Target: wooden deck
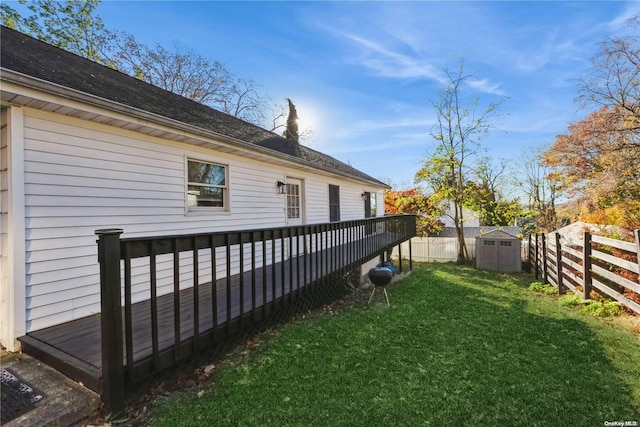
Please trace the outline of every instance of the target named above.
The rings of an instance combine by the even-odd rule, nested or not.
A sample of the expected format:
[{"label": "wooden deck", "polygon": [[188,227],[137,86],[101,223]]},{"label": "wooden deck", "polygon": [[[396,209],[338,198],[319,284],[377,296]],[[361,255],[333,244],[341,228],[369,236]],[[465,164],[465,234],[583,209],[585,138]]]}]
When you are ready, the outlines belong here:
[{"label": "wooden deck", "polygon": [[[361,259],[353,256],[363,242],[354,242],[295,257],[288,260],[216,280],[214,287],[210,282],[157,297],[155,305],[148,300],[132,304],[129,314],[123,307],[123,335],[127,341],[123,357],[125,372],[131,384],[196,352],[201,348],[221,342],[237,331],[268,318],[277,311],[293,307],[296,303],[305,299],[317,299],[335,291],[336,281],[343,280],[346,273],[378,255],[380,250],[398,238],[391,233],[366,237],[373,242],[364,242],[369,247],[376,248],[376,252],[367,252]],[[30,354],[97,392],[102,390],[101,314],[97,314],[29,333],[20,339],[25,353]]]}]

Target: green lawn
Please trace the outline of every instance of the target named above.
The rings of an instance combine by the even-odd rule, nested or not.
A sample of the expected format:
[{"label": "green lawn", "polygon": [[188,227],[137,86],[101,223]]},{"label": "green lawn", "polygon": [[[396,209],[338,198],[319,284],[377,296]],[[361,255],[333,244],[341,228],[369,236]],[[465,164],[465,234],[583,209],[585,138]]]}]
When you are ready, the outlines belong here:
[{"label": "green lawn", "polygon": [[219,370],[204,387],[161,398],[147,419],[148,425],[237,426],[414,426],[418,425],[519,426],[603,426],[605,421],[640,421],[640,335],[632,332],[630,319],[601,320],[560,305],[555,297],[532,292],[526,288],[533,279],[529,274],[502,275],[451,264],[428,264],[389,289],[391,308],[361,305],[334,315],[325,313],[282,328],[266,337],[259,349],[251,353],[247,361]]}]

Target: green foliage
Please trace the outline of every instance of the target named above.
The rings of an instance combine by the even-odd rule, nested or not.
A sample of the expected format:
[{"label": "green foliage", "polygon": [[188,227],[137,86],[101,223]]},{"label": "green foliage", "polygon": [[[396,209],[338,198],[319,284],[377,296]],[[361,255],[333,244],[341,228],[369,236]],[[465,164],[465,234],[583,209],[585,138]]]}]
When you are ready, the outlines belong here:
[{"label": "green foliage", "polygon": [[95,12],[101,0],[68,0],[64,1],[44,0],[35,0],[31,1],[19,0],[21,4],[25,4],[32,14],[25,17],[21,16],[18,12],[5,2],[0,5],[0,11],[3,25],[27,34],[48,43],[89,59],[104,63],[100,50],[104,26],[101,19]]},{"label": "green foliage", "polygon": [[564,295],[559,299],[561,305],[566,307],[570,307],[584,305],[586,302],[583,298],[576,294],[572,293],[568,293]]},{"label": "green foliage", "polygon": [[612,301],[586,300],[574,293],[567,293],[560,298],[561,305],[569,307],[581,306],[580,312],[586,314],[590,314],[597,317],[613,317],[621,315],[623,312],[621,308],[621,304],[616,301]]},{"label": "green foliage", "polygon": [[621,315],[623,312],[621,308],[621,304],[616,301],[598,301],[590,300],[579,312],[590,314],[599,317],[613,317]]},{"label": "green foliage", "polygon": [[547,294],[555,294],[557,293],[557,289],[552,286],[548,284],[544,284],[540,282],[535,282],[531,283],[528,289],[532,291]]}]

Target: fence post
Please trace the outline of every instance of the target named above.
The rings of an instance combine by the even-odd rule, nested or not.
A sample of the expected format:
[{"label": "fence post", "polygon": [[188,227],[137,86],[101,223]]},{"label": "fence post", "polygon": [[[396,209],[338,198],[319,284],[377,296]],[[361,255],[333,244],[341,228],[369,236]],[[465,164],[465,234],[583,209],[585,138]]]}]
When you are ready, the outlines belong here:
[{"label": "fence post", "polygon": [[[409,269],[411,272],[413,268],[412,253],[412,246],[411,242],[412,238],[411,237],[408,241],[409,247]],[[640,257],[640,253],[639,251],[639,255]]]},{"label": "fence post", "polygon": [[583,247],[583,280],[584,284],[583,295],[585,299],[590,299],[590,295],[592,286],[591,259],[591,252],[592,248],[591,239],[591,234],[587,231],[584,232]]},{"label": "fence post", "polygon": [[536,243],[535,250],[535,258],[534,262],[535,272],[535,279],[537,280],[539,277],[539,263],[538,265],[539,257],[539,235],[537,232],[535,235],[535,245]]},{"label": "fence post", "polygon": [[543,271],[543,283],[548,283],[547,268],[547,253],[546,240],[546,236],[543,232],[542,237],[542,251],[543,265],[542,264]]},{"label": "fence post", "polygon": [[124,412],[125,406],[125,389],[123,359],[123,343],[121,297],[120,246],[120,235],[124,233],[122,229],[103,229],[94,231],[98,238],[98,259],[100,266],[101,319],[102,355],[102,399],[104,403],[106,413],[116,416]]},{"label": "fence post", "polygon": [[565,291],[563,284],[562,269],[562,257],[561,240],[561,235],[557,232],[555,233],[556,251],[556,268],[558,291],[559,294],[563,294]]},{"label": "fence post", "polygon": [[637,252],[637,261],[639,270],[638,281],[640,284],[640,229],[636,229],[634,232],[635,236]]}]

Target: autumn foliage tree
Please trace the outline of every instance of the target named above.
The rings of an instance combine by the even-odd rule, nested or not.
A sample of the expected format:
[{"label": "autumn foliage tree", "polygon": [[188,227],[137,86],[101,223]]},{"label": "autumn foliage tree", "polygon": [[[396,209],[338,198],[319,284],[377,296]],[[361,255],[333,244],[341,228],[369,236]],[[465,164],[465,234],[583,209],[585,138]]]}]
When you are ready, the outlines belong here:
[{"label": "autumn foliage tree", "polygon": [[418,236],[426,236],[438,234],[441,231],[444,224],[438,219],[442,212],[438,205],[432,201],[430,197],[424,194],[420,189],[415,188],[407,190],[385,190],[384,197],[385,209],[385,213],[390,215],[399,214],[416,214],[417,232]]},{"label": "autumn foliage tree", "polygon": [[640,146],[629,143],[628,138],[635,135],[623,131],[626,125],[622,115],[613,108],[603,107],[580,121],[569,125],[568,133],[558,136],[554,144],[544,155],[545,163],[557,169],[556,177],[570,196],[576,196],[579,204],[578,218],[590,222],[604,223],[632,228],[640,228],[640,168],[638,164],[640,160]]},{"label": "autumn foliage tree", "polygon": [[437,100],[432,102],[436,115],[436,123],[432,129],[431,136],[436,145],[431,154],[426,158],[422,168],[415,175],[415,183],[425,183],[432,191],[443,199],[451,201],[453,208],[452,218],[456,229],[458,241],[458,261],[470,259],[464,236],[464,208],[468,194],[466,183],[477,155],[479,141],[484,138],[493,127],[491,119],[497,112],[504,99],[489,103],[484,109],[480,107],[478,98],[466,98],[462,95],[474,77],[464,74],[464,61],[460,60],[460,65],[456,73],[445,71],[449,82],[439,91]]},{"label": "autumn foliage tree", "polygon": [[640,18],[637,16],[628,21],[628,27],[632,30],[629,35],[608,38],[601,43],[599,51],[593,59],[591,70],[580,82],[578,99],[584,107],[598,108],[582,120],[569,125],[568,132],[557,137],[553,146],[545,153],[543,158],[546,165],[556,168],[556,178],[568,194],[576,197],[578,206],[577,219],[603,224],[619,225],[629,229],[640,228],[640,39],[636,30],[640,28]]}]

